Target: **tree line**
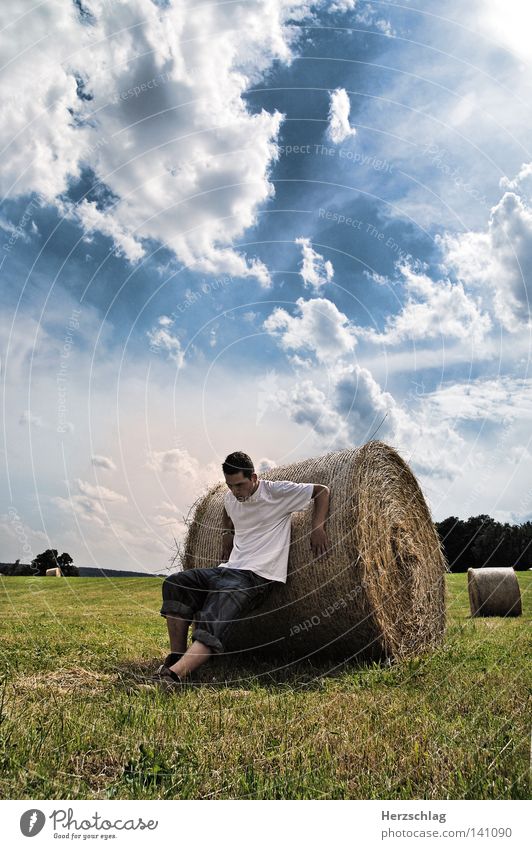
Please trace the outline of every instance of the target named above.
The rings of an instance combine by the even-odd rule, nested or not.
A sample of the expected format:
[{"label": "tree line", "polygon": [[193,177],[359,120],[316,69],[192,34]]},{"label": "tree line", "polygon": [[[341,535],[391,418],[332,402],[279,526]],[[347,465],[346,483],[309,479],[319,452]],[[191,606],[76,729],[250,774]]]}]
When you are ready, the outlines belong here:
[{"label": "tree line", "polygon": [[448,564],[452,572],[466,572],[468,568],[495,567],[512,567],[519,571],[532,567],[532,522],[528,521],[520,525],[512,525],[498,522],[487,515],[480,515],[463,520],[453,516],[435,524],[437,529]]},{"label": "tree line", "polygon": [[[468,568],[493,567],[512,567],[519,571],[532,567],[532,522],[526,522],[520,525],[512,525],[498,522],[487,515],[480,515],[463,520],[453,516],[435,524],[448,564],[452,572],[466,572]],[[79,572],[69,554],[65,552],[59,556],[57,550],[49,549],[35,557],[30,565],[17,562],[13,564],[0,564],[0,574],[16,576],[21,575],[44,575],[47,569],[59,567],[64,576],[78,576]]]},{"label": "tree line", "polygon": [[60,568],[62,575],[70,577],[75,576],[79,576],[79,569],[73,564],[73,559],[68,553],[64,552],[58,556],[58,550],[53,549],[49,549],[35,557],[30,564],[24,564],[17,560],[14,564],[5,563],[0,565],[0,574],[12,576],[45,576],[47,569]]}]

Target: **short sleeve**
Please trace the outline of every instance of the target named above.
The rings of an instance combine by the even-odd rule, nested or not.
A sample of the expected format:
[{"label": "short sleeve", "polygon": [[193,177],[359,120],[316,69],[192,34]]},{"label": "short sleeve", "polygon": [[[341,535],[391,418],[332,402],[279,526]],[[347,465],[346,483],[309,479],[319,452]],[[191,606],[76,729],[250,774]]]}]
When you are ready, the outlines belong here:
[{"label": "short sleeve", "polygon": [[232,518],[230,514],[230,506],[229,508],[230,501],[228,497],[231,494],[228,489],[224,494],[223,499],[223,505],[229,518],[233,519]]},{"label": "short sleeve", "polygon": [[287,513],[297,512],[306,509],[309,505],[312,499],[314,484],[310,483],[297,483],[290,481],[275,481],[273,491],[275,498],[279,500],[286,509]]}]

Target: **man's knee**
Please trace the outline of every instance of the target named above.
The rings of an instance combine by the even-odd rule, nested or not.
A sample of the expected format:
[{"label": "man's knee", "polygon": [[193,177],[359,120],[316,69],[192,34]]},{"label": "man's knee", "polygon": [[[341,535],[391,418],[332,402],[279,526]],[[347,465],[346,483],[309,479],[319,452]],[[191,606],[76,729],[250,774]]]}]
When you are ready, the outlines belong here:
[{"label": "man's knee", "polygon": [[182,587],[183,585],[180,579],[182,573],[176,573],[166,577],[163,583],[162,587],[163,591],[177,587]]}]

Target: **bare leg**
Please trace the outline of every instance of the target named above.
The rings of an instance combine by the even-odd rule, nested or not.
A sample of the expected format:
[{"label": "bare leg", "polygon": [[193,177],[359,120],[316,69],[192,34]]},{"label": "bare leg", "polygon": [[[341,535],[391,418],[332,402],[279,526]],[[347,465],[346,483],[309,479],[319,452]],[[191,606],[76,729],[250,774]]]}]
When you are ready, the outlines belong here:
[{"label": "bare leg", "polygon": [[168,616],[166,617],[170,644],[170,651],[172,652],[185,653],[187,649],[187,638],[190,621],[178,616]]},{"label": "bare leg", "polygon": [[212,653],[212,649],[198,640],[194,640],[192,644],[185,653],[182,658],[169,668],[181,678],[185,678],[190,673],[208,660]]}]

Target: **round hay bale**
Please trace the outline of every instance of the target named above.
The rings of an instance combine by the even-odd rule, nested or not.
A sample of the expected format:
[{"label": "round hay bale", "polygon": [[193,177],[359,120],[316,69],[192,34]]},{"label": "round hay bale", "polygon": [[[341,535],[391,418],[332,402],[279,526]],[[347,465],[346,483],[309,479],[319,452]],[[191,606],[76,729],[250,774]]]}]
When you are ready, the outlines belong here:
[{"label": "round hay bale", "polygon": [[[423,495],[413,474],[395,450],[378,440],[358,448],[331,453],[271,470],[260,476],[264,479],[326,484],[330,489],[330,506],[326,526],[330,547],[328,557],[314,560],[310,548],[312,508],[293,514],[287,584],[274,585],[265,601],[231,626],[226,642],[226,651],[258,650],[291,657],[306,657],[316,653],[343,658],[395,658],[416,654],[439,644],[445,631],[445,559]],[[198,501],[185,543],[183,563],[184,569],[221,564],[221,522],[225,482],[217,485]]]},{"label": "round hay bale", "polygon": [[468,587],[471,613],[472,617],[483,616],[520,616],[522,612],[522,605],[519,584],[514,569],[510,567],[484,567],[467,569]]}]

